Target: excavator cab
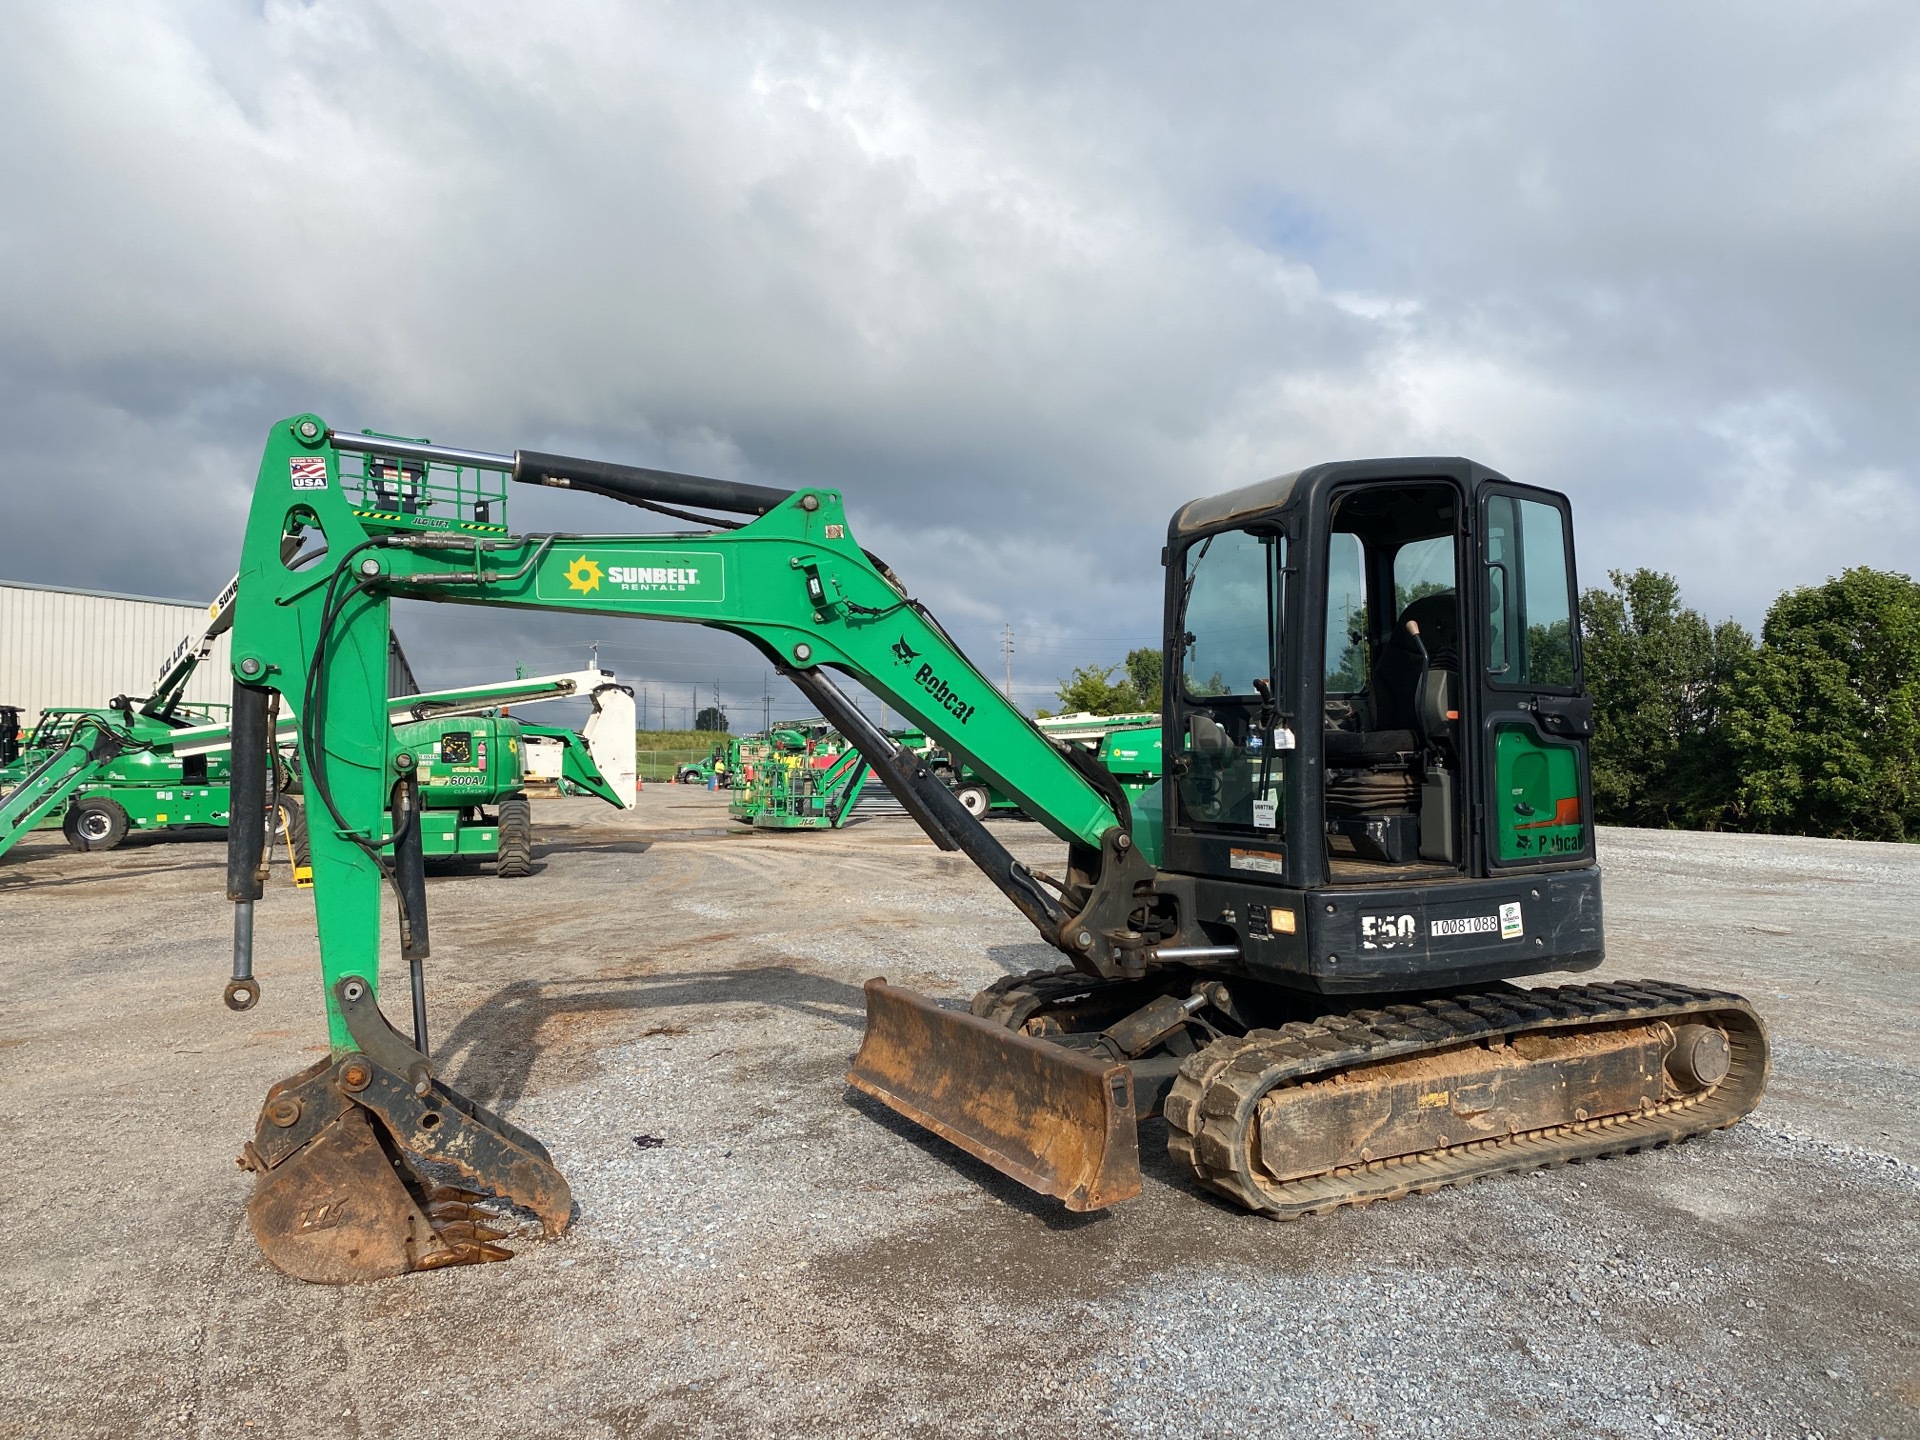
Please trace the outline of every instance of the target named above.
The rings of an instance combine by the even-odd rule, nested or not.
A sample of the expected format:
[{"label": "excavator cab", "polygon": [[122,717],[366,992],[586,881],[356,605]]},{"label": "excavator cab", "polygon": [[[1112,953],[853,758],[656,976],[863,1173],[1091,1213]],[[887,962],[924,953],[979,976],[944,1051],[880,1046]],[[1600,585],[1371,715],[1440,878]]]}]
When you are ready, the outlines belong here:
[{"label": "excavator cab", "polygon": [[1602,955],[1587,753],[1591,709],[1579,668],[1571,526],[1565,497],[1513,483],[1470,460],[1356,461],[1319,466],[1182,508],[1169,531],[1164,752],[1170,757],[1162,869],[1185,879],[1195,922],[1239,947],[1256,977],[1318,993],[1407,990],[1598,965]]}]

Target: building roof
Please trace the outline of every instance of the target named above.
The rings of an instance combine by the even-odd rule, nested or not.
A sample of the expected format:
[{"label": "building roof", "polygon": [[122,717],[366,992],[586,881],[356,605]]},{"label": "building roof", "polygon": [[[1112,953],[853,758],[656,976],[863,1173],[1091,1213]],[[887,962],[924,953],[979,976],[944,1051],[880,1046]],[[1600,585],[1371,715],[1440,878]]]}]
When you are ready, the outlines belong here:
[{"label": "building roof", "polygon": [[121,593],[67,586],[52,585],[4,579],[0,579],[0,588],[19,589],[173,606],[205,610],[210,602]]}]

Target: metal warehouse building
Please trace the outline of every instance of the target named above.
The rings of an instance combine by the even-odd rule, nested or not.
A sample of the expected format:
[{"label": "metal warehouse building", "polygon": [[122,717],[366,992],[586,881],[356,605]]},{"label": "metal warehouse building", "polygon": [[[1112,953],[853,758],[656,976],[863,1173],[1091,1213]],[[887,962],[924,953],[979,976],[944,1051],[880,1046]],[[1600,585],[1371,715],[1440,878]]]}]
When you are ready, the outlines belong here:
[{"label": "metal warehouse building", "polygon": [[[19,706],[23,730],[35,722],[44,707],[101,706],[120,694],[143,697],[151,691],[164,664],[184,638],[200,639],[210,619],[207,604],[0,581],[0,705]],[[225,702],[230,698],[229,635],[224,635],[186,688],[188,702]]]}]

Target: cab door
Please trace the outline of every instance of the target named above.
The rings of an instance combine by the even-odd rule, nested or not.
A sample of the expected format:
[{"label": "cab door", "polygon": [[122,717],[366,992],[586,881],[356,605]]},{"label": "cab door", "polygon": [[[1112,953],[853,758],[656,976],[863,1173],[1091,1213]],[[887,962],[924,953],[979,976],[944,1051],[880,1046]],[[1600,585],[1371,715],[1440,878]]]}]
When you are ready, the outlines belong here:
[{"label": "cab door", "polygon": [[1553,492],[1503,484],[1484,488],[1480,501],[1480,713],[1482,808],[1477,837],[1489,870],[1591,860],[1594,848],[1588,753],[1592,707],[1584,686],[1577,619],[1577,594],[1570,510],[1564,497]]}]

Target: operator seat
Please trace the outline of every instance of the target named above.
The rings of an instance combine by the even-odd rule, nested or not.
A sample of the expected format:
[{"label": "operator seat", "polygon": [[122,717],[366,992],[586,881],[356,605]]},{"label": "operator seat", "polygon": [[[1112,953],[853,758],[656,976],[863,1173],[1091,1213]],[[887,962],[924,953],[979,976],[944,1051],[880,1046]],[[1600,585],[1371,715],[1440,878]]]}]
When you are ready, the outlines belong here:
[{"label": "operator seat", "polygon": [[[1325,818],[1328,835],[1343,837],[1357,860],[1403,865],[1425,856],[1423,788],[1448,775],[1436,741],[1449,739],[1457,702],[1453,698],[1458,666],[1458,632],[1455,591],[1445,591],[1411,602],[1374,658],[1363,709],[1368,729],[1325,731]],[[1437,849],[1429,858],[1451,860],[1451,851]]]},{"label": "operator seat", "polygon": [[1459,664],[1459,640],[1457,598],[1454,590],[1445,590],[1424,596],[1410,603],[1400,617],[1402,627],[1410,620],[1416,623],[1429,655],[1432,668],[1457,671]]},{"label": "operator seat", "polygon": [[1332,768],[1373,768],[1397,763],[1402,756],[1423,750],[1443,726],[1450,710],[1450,681],[1458,666],[1458,626],[1455,591],[1448,590],[1425,596],[1407,605],[1386,644],[1376,654],[1366,693],[1367,729],[1326,731],[1325,762]]},{"label": "operator seat", "polygon": [[1428,744],[1449,733],[1459,709],[1460,645],[1458,602],[1456,592],[1449,590],[1427,595],[1409,604],[1401,617],[1402,629],[1410,622],[1416,625],[1428,657],[1428,669],[1412,699],[1417,725]]}]

